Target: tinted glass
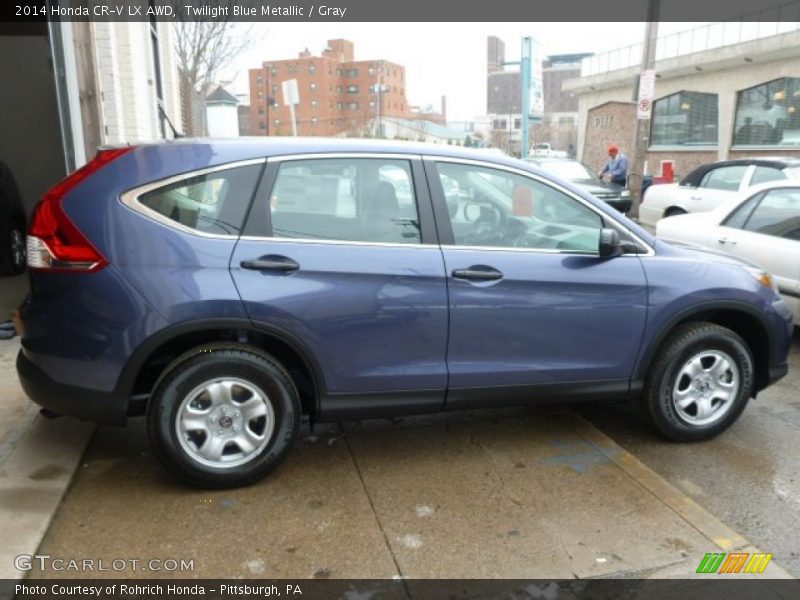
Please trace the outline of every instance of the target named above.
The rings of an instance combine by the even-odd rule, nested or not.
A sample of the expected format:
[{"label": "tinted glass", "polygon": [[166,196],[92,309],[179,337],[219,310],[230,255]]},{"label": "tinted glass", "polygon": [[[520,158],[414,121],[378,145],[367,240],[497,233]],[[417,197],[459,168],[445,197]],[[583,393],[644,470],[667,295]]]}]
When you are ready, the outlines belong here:
[{"label": "tinted glass", "polygon": [[800,241],[800,190],[794,189],[777,189],[767,191],[761,201],[750,216],[745,225],[746,230],[773,236],[786,238]]},{"label": "tinted glass", "polygon": [[788,77],[771,81],[739,92],[737,98],[734,140],[734,145],[753,146],[797,146],[800,142],[800,113],[797,109],[797,100],[800,95],[800,77]]},{"label": "tinted glass", "polygon": [[165,186],[141,195],[138,200],[141,204],[182,225],[206,233],[224,235],[239,235],[246,214],[262,169],[262,165],[249,165],[186,178],[182,181]]},{"label": "tinted glass", "polygon": [[656,145],[677,145],[681,146],[704,145],[716,145],[718,141],[718,98],[717,94],[691,92],[680,92],[655,101],[651,127],[651,144]]},{"label": "tinted glass", "polygon": [[730,191],[738,191],[741,182],[745,173],[749,167],[745,165],[735,165],[716,168],[708,172],[701,183],[701,187]]},{"label": "tinted glass", "polygon": [[571,197],[541,182],[509,172],[475,166],[450,163],[439,163],[438,168],[447,203],[456,244],[466,246],[509,247],[597,253],[602,219],[598,214]]},{"label": "tinted glass", "polygon": [[783,171],[777,168],[761,166],[757,166],[753,174],[750,185],[754,185],[771,181],[775,181],[785,179],[787,178]]},{"label": "tinted glass", "polygon": [[754,207],[755,207],[763,195],[763,193],[758,193],[750,198],[733,211],[730,215],[722,224],[726,226],[739,229],[743,228]]},{"label": "tinted glass", "polygon": [[418,215],[410,162],[393,159],[338,159],[291,160],[281,164],[270,200],[273,235],[277,237],[311,239],[413,244],[421,242]]}]

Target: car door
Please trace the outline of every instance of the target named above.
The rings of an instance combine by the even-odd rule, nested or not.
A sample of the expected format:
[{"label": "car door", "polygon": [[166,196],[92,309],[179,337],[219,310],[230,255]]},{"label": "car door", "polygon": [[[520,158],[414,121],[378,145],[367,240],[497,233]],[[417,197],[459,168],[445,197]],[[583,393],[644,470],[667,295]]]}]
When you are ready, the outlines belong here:
[{"label": "car door", "polygon": [[754,167],[750,165],[737,165],[723,165],[710,170],[703,178],[697,188],[687,191],[688,201],[687,208],[689,212],[700,212],[712,210],[725,201],[735,196],[737,192],[746,188],[751,176]]},{"label": "car door", "polygon": [[773,275],[781,293],[794,310],[796,320],[800,322],[800,189],[793,187],[777,187],[754,194],[731,212],[718,229],[720,233],[715,240],[718,248],[763,267]]},{"label": "car door", "polygon": [[482,162],[431,158],[425,160],[448,279],[450,326],[447,361],[449,374],[447,407],[472,406],[486,401],[481,387],[504,388],[490,400],[496,404],[571,394],[626,391],[644,329],[648,291],[641,262],[636,256],[598,257],[599,233],[606,217],[584,200],[545,179],[521,170]]},{"label": "car door", "polygon": [[402,405],[412,412],[439,408],[443,403],[446,384],[447,303],[443,261],[436,239],[429,198],[420,159],[399,155],[333,155],[270,158],[263,183],[254,201],[244,234],[232,255],[231,272],[250,318],[261,327],[285,336],[316,363],[321,391],[321,410],[330,417],[344,418],[351,414],[392,414]]}]

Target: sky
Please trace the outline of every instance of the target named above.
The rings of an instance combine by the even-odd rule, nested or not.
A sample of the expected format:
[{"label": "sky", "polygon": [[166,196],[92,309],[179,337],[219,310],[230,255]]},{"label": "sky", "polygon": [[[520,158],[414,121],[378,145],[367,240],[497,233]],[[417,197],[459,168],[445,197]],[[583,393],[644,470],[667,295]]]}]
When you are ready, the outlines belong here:
[{"label": "sky", "polygon": [[[221,82],[230,81],[228,88],[235,93],[248,93],[247,69],[259,67],[263,61],[292,58],[307,47],[315,57],[320,55],[328,39],[344,38],[355,42],[355,60],[384,59],[406,66],[406,96],[410,105],[432,105],[438,110],[442,94],[447,96],[447,121],[471,120],[486,113],[486,37],[495,34],[506,42],[506,60],[518,60],[522,36],[530,35],[537,41],[544,55],[553,54],[606,51],[641,42],[644,34],[645,23],[344,23],[257,23],[249,25],[237,25],[237,35],[246,35],[253,41],[220,75]],[[702,23],[661,23],[659,35],[692,28]]]}]

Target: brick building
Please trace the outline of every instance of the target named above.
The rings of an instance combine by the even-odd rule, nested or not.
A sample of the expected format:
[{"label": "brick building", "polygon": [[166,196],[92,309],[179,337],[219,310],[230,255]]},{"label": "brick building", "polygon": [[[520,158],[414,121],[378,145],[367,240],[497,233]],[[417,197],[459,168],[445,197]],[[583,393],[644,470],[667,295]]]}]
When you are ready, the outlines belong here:
[{"label": "brick building", "polygon": [[297,79],[300,103],[295,107],[298,135],[311,136],[362,135],[375,132],[368,131],[379,116],[408,118],[410,114],[405,91],[405,67],[385,60],[355,61],[353,42],[342,39],[330,40],[320,56],[314,56],[307,49],[299,53],[298,57],[264,62],[260,68],[249,69],[250,103],[250,135],[290,135],[292,130],[289,106],[284,106],[281,85],[284,80]]}]

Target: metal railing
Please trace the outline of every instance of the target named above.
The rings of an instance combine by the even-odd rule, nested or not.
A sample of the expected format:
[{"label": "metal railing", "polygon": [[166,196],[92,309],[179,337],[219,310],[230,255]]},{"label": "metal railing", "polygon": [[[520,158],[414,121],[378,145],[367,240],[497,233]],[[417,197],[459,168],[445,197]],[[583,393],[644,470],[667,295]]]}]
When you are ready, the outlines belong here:
[{"label": "metal railing", "polygon": [[[779,6],[747,14],[736,20],[714,23],[659,37],[656,46],[656,61],[681,56],[769,37],[800,30],[800,3],[796,0]],[[643,47],[641,42],[585,58],[581,63],[581,76],[587,76],[641,65]],[[797,18],[797,21],[787,21],[791,18]]]}]

